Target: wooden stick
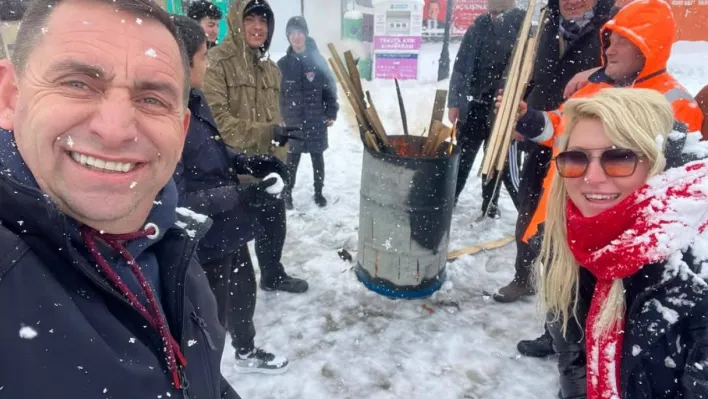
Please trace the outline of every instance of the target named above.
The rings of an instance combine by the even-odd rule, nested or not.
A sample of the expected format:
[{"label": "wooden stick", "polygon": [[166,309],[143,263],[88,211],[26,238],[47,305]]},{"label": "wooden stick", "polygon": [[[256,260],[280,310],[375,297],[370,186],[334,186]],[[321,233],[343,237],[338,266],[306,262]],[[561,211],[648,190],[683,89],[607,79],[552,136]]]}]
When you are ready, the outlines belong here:
[{"label": "wooden stick", "polygon": [[432,130],[433,121],[438,121],[442,122],[444,115],[445,107],[447,100],[447,90],[436,90],[435,100],[434,101],[430,124],[427,132],[431,132]]},{"label": "wooden stick", "polygon": [[[359,73],[357,66],[351,51],[347,51],[344,53],[344,57],[348,71],[350,77],[353,84],[353,89],[355,89],[358,99],[359,97],[363,103],[364,98],[364,94]],[[334,46],[331,47],[334,48]]]},{"label": "wooden stick", "polygon": [[398,80],[394,78],[397,94],[399,107],[403,126],[403,131],[405,136],[409,136],[408,126],[406,112],[403,100],[402,94]]},{"label": "wooden stick", "polygon": [[523,64],[528,42],[536,0],[530,0],[526,14],[515,45],[513,51],[511,63],[507,76],[504,88],[504,92],[501,105],[495,118],[490,138],[490,142],[485,153],[482,166],[479,173],[488,175],[488,180],[495,170],[500,156],[504,156],[500,151],[504,146],[504,142],[512,123],[516,120],[515,116],[518,111],[518,102],[516,108],[512,108],[515,102],[514,98],[519,97],[520,75]]}]

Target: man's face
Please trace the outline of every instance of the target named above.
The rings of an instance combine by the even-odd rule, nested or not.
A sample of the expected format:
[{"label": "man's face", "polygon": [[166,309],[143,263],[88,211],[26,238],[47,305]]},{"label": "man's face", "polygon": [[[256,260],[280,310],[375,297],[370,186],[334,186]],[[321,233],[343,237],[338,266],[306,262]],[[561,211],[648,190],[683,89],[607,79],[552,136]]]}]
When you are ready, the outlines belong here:
[{"label": "man's face", "polygon": [[195,54],[192,60],[191,79],[191,88],[202,88],[204,78],[208,65],[206,42],[205,41],[199,49]]},{"label": "man's face", "polygon": [[593,8],[595,4],[596,0],[560,0],[560,12],[563,17],[567,20],[574,20],[582,17],[585,13]]},{"label": "man's face", "polygon": [[249,47],[254,49],[262,47],[266,42],[268,34],[268,23],[265,16],[257,14],[249,14],[244,19],[244,31],[246,43]]},{"label": "man's face", "polygon": [[102,4],[70,1],[58,6],[46,27],[47,31],[31,54],[21,78],[7,61],[0,64],[0,128],[13,130],[19,151],[43,191],[56,201],[60,209],[80,222],[111,233],[123,233],[140,229],[145,222],[157,194],[171,178],[181,154],[189,119],[183,100],[184,76],[178,45],[167,29],[155,21],[144,20]]},{"label": "man's face", "polygon": [[213,19],[207,17],[203,17],[199,22],[206,34],[208,42],[216,42],[218,36],[219,26],[219,20]]},{"label": "man's face", "polygon": [[297,53],[300,53],[304,51],[306,46],[306,36],[302,31],[298,30],[293,30],[288,38],[293,50]]},{"label": "man's face", "polygon": [[645,63],[645,59],[641,52],[631,41],[616,33],[612,32],[609,39],[609,46],[605,51],[607,62],[605,72],[609,77],[615,81],[630,78],[637,75],[642,69]]}]

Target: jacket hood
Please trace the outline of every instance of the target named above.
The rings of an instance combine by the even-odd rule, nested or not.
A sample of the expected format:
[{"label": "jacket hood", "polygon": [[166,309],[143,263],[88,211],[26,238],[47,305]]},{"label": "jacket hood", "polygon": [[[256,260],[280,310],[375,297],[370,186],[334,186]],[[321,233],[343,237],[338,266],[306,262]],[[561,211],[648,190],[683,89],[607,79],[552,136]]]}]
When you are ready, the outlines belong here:
[{"label": "jacket hood", "polygon": [[609,45],[609,36],[612,31],[631,41],[641,52],[645,58],[645,64],[636,79],[641,79],[666,69],[675,37],[676,25],[670,5],[666,2],[661,0],[635,0],[622,8],[615,17],[608,21],[601,29],[601,38],[603,46],[603,54],[602,61],[604,66],[606,62],[605,50]]},{"label": "jacket hood", "polygon": [[231,5],[227,16],[228,34],[221,46],[233,47],[237,53],[242,53],[249,48],[246,42],[243,22],[246,8],[251,6],[260,5],[266,8],[271,16],[268,20],[268,29],[267,38],[261,49],[264,54],[268,52],[271,44],[275,28],[274,13],[268,1],[264,0],[236,0]]},{"label": "jacket hood", "polygon": [[[315,40],[310,37],[306,37],[306,46],[304,52],[304,53],[309,54],[321,54],[318,46],[315,41]],[[292,48],[292,45],[290,45],[287,50],[287,54],[293,54],[294,52]]]}]

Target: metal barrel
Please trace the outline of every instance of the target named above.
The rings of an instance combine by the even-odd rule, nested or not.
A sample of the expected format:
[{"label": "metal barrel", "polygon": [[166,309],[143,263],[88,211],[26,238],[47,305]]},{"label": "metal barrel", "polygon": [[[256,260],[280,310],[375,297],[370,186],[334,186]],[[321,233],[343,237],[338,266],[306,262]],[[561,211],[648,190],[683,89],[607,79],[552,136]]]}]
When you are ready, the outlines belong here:
[{"label": "metal barrel", "polygon": [[[398,157],[371,151],[365,146],[363,157],[361,181],[357,263],[356,270],[357,277],[369,289],[387,297],[411,299],[427,297],[439,289],[444,283],[450,230],[459,162],[459,150],[456,146],[451,154],[433,158]],[[411,136],[407,140],[422,148],[424,138]]]}]

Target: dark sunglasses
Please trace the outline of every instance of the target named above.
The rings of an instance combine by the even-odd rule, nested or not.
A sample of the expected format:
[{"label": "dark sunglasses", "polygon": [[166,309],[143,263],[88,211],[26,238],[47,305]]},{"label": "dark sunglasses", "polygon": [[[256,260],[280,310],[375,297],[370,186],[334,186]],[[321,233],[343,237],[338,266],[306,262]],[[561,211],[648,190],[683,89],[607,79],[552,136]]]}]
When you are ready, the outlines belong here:
[{"label": "dark sunglasses", "polygon": [[[640,157],[633,151],[626,149],[608,149],[599,156],[600,164],[605,173],[608,177],[627,177],[633,175],[639,162]],[[562,178],[576,178],[583,177],[586,173],[592,159],[596,158],[585,152],[580,150],[563,151],[554,158],[558,172]]]}]

